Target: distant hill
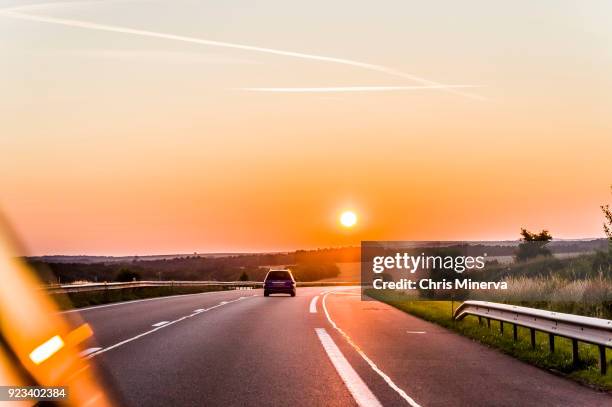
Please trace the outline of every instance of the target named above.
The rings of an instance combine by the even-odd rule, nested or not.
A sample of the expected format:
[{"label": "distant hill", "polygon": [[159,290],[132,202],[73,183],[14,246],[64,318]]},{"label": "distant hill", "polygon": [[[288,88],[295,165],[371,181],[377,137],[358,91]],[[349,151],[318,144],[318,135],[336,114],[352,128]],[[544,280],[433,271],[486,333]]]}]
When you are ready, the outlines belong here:
[{"label": "distant hill", "polygon": [[[520,240],[510,240],[506,241],[404,241],[375,242],[379,246],[390,252],[404,250],[410,252],[417,252],[422,248],[459,248],[472,255],[486,253],[491,256],[513,256],[518,247],[521,242]],[[600,250],[607,250],[609,241],[605,238],[589,238],[587,239],[554,239],[545,245],[553,254],[572,253],[590,253]]]},{"label": "distant hill", "polygon": [[[232,253],[196,253],[122,256],[61,255],[54,255],[32,256],[26,257],[27,261],[50,263],[73,263],[84,264],[107,263],[127,263],[135,261],[153,261],[195,257],[200,258],[218,258],[244,256],[290,255],[292,253],[304,253],[328,251],[335,251],[338,258],[342,258],[339,253],[355,251],[356,247],[347,247],[343,248],[332,248],[312,250],[298,250],[294,252]],[[489,252],[511,255],[520,242],[519,240],[510,240],[506,241],[472,241],[466,242],[450,241],[446,242],[422,241],[407,242],[397,241],[384,242],[386,247],[399,249],[435,246],[452,246],[463,243],[484,248],[490,248]],[[586,239],[554,239],[546,246],[554,253],[573,253],[590,252],[607,249],[608,241],[604,238],[588,238]],[[345,262],[350,260],[339,260]]]},{"label": "distant hill", "polygon": [[[54,255],[29,257],[25,260],[37,271],[42,279],[47,283],[82,281],[114,281],[120,270],[126,269],[136,273],[142,280],[208,280],[227,281],[236,280],[245,272],[250,280],[262,280],[269,267],[284,267],[293,266],[301,281],[308,281],[337,278],[344,268],[338,268],[337,263],[359,263],[361,259],[361,247],[344,247],[309,250],[299,250],[291,252],[257,253],[232,253],[178,254],[135,256],[76,256]],[[513,241],[483,242],[384,242],[385,250],[397,251],[402,249],[419,252],[421,247],[458,247],[466,250],[465,254],[476,255],[487,253],[491,259],[506,257],[511,261],[519,244],[519,240]],[[574,256],[583,253],[592,253],[598,250],[607,250],[607,239],[584,239],[582,240],[553,240],[547,246],[555,256]]]},{"label": "distant hill", "polygon": [[103,263],[141,261],[164,260],[168,260],[178,258],[184,258],[193,256],[207,258],[238,256],[251,254],[249,253],[194,253],[192,254],[168,254],[136,256],[101,256],[79,255],[54,255],[32,256],[28,256],[27,259],[33,261],[38,261],[50,263],[75,263],[86,264]]}]

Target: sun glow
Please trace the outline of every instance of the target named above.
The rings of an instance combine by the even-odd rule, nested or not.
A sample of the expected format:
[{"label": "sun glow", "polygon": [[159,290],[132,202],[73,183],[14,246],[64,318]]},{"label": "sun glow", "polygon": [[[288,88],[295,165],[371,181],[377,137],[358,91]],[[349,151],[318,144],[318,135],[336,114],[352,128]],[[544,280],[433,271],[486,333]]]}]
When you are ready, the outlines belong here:
[{"label": "sun glow", "polygon": [[357,216],[354,212],[350,211],[346,211],[341,214],[340,220],[341,224],[345,227],[351,227],[355,225],[357,221]]}]

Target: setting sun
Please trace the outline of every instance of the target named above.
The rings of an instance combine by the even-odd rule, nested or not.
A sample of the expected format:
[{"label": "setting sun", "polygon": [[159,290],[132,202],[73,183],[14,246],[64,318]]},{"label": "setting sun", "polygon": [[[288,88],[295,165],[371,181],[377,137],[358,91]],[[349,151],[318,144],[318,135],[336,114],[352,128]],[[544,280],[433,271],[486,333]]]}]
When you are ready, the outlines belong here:
[{"label": "setting sun", "polygon": [[355,225],[357,221],[357,217],[355,213],[351,211],[347,211],[343,212],[340,218],[340,221],[343,226],[347,227],[351,227]]}]

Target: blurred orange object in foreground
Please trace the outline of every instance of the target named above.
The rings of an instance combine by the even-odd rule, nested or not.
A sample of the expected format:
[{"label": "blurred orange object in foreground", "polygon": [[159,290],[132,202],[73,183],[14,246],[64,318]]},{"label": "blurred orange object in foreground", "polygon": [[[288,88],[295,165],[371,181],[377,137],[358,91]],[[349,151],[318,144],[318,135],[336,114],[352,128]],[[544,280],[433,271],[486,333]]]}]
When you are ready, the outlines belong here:
[{"label": "blurred orange object in foreground", "polygon": [[[74,328],[59,311],[56,304],[46,293],[37,277],[21,258],[17,245],[4,218],[0,214],[0,385],[9,386],[67,386],[69,398],[61,404],[72,406],[82,406],[101,407],[114,405],[96,374],[95,366],[80,356],[82,342],[94,335],[89,325],[83,323]],[[19,401],[10,405],[19,406]]]}]

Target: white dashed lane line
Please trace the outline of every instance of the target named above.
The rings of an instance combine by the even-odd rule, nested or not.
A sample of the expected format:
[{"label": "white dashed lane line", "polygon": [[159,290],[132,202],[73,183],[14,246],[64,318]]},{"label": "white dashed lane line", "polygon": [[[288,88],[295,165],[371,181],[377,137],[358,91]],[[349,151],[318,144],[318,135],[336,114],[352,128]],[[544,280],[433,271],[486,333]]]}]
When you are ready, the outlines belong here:
[{"label": "white dashed lane line", "polygon": [[85,357],[93,353],[98,351],[103,348],[97,347],[91,347],[93,348],[88,348],[80,352],[80,356],[83,357]]},{"label": "white dashed lane line", "polygon": [[171,321],[161,321],[166,323],[162,325],[156,326],[150,330],[137,335],[104,348],[100,348],[93,351],[87,355],[83,356],[88,359],[111,350],[138,339],[162,329],[187,319],[220,307],[229,304],[246,299],[247,298],[253,298],[251,297],[240,297],[234,300],[228,301],[223,301],[216,305],[207,308],[201,309],[201,311],[192,313],[176,319]]},{"label": "white dashed lane line", "polygon": [[317,313],[317,302],[319,297],[318,295],[313,297],[310,303],[309,310],[310,313]]}]

